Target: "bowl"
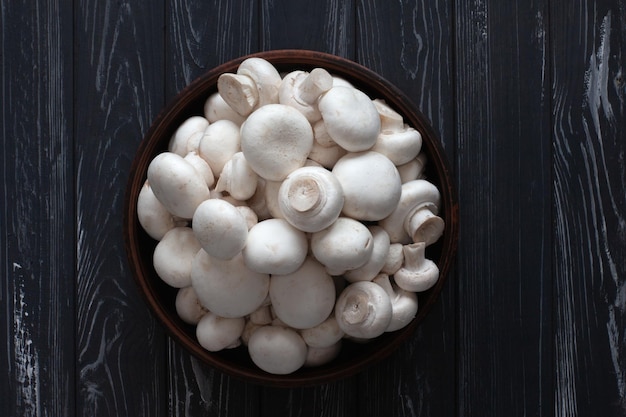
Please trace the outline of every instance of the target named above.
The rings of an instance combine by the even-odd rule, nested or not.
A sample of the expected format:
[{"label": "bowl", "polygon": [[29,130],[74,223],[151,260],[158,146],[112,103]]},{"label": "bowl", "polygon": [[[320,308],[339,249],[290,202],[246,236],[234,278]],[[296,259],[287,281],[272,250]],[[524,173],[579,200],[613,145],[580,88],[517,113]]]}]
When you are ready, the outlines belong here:
[{"label": "bowl", "polygon": [[[276,50],[253,54],[232,60],[210,70],[183,89],[158,115],[142,140],[132,163],[125,195],[123,229],[125,245],[130,270],[139,289],[152,312],[171,337],[186,350],[205,364],[238,379],[262,385],[291,387],[316,385],[341,379],[353,375],[388,356],[413,333],[429,312],[441,293],[455,256],[458,237],[458,203],[450,167],[440,142],[428,121],[404,93],[374,72],[361,65],[341,57],[319,52],[300,50]],[[166,150],[172,134],[185,119],[193,115],[202,115],[204,102],[209,95],[217,90],[217,79],[222,73],[235,72],[242,61],[250,56],[261,57],[272,63],[279,71],[306,70],[321,66],[333,74],[344,78],[371,97],[383,99],[405,118],[405,122],[421,132],[423,141],[422,148],[428,159],[426,174],[428,180],[439,188],[441,195],[440,215],[446,223],[444,234],[436,243],[427,247],[427,257],[435,262],[440,270],[440,276],[434,287],[418,294],[419,310],[412,322],[401,330],[385,334],[364,344],[345,341],[338,357],[326,365],[301,369],[289,375],[276,375],[265,372],[256,367],[243,346],[214,353],[205,350],[196,340],[195,327],[185,323],[179,318],[175,309],[176,289],[168,286],[157,275],[152,264],[152,253],[157,243],[144,232],[136,216],[137,198],[146,178],[148,165],[156,155]]]}]

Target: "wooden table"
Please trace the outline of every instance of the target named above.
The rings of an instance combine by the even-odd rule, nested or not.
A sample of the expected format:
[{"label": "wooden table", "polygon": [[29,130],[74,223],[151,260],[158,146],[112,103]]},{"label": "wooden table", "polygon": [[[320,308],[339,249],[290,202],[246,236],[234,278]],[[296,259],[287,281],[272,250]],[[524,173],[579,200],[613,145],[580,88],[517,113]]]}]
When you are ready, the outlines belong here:
[{"label": "wooden table", "polygon": [[[7,416],[573,416],[623,416],[626,412],[626,161],[625,112],[626,4],[623,0],[465,1],[260,1],[124,0],[120,1],[0,0],[0,77],[2,133],[2,215],[0,219],[2,266],[0,367],[7,373],[0,381],[0,415]],[[167,338],[141,298],[129,272],[122,240],[122,205],[129,166],[143,134],[164,104],[199,74],[227,60],[256,51],[286,48],[319,50],[352,59],[377,72],[410,95],[438,132],[455,172],[459,196],[461,230],[457,260],[439,302],[414,336],[389,358],[349,379],[310,388],[284,389],[254,386],[207,368]]]}]

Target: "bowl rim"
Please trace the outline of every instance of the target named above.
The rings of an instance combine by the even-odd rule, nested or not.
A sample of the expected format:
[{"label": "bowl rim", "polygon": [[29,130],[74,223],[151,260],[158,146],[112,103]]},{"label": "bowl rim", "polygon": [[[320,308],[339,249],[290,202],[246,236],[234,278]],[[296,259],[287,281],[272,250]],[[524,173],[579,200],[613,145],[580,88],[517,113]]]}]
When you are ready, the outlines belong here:
[{"label": "bowl rim", "polygon": [[[310,386],[346,378],[387,357],[411,335],[428,314],[438,299],[452,267],[456,256],[459,228],[459,204],[451,168],[441,142],[428,120],[406,94],[374,71],[352,60],[323,52],[298,49],[280,49],[253,53],[230,60],[207,71],[192,81],[169,101],[158,114],[141,140],[132,162],[126,187],[123,218],[123,235],[128,264],[134,280],[150,310],[170,337],[200,361],[237,379],[262,385],[283,387]],[[429,168],[436,171],[443,209],[441,213],[446,224],[443,236],[439,243],[441,254],[437,262],[441,274],[434,287],[421,294],[419,311],[412,322],[401,330],[381,336],[374,345],[379,348],[374,355],[358,355],[347,362],[300,370],[288,375],[269,374],[255,367],[246,368],[224,357],[220,352],[212,353],[201,347],[194,337],[189,336],[189,327],[172,317],[171,306],[165,306],[149,272],[140,261],[139,247],[140,235],[144,233],[139,225],[136,213],[136,202],[139,191],[143,185],[148,164],[158,149],[162,149],[163,143],[153,140],[154,135],[169,127],[170,131],[175,120],[181,117],[187,108],[204,101],[211,91],[216,91],[215,83],[221,73],[234,72],[242,61],[252,57],[258,57],[267,60],[279,69],[311,69],[317,66],[323,67],[335,75],[346,78],[373,98],[382,98],[404,117],[410,125],[420,131],[429,161]]]}]

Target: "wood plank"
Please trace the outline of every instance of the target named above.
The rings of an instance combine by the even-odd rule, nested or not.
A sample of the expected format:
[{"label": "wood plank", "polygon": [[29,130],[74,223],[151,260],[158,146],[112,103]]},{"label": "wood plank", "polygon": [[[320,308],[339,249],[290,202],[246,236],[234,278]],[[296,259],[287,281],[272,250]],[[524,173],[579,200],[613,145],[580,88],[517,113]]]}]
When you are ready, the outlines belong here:
[{"label": "wood plank", "polygon": [[550,117],[547,28],[549,15],[546,2],[524,2],[473,1],[456,3],[455,69],[457,156],[461,212],[461,231],[458,262],[458,381],[458,415],[551,415],[552,388],[551,299],[551,226]]},{"label": "wood plank", "polygon": [[[166,66],[165,82],[168,99],[204,72],[231,59],[248,54],[257,50],[259,44],[251,34],[257,33],[258,16],[256,7],[245,1],[223,1],[199,2],[184,0],[175,0],[168,5],[167,17]],[[232,378],[201,363],[173,341],[168,344],[168,378],[170,397],[170,412],[176,416],[195,416],[199,415],[214,416],[253,416],[259,413],[258,403],[259,399],[257,387]],[[232,36],[223,36],[228,33]]]},{"label": "wood plank", "polygon": [[550,33],[552,47],[554,136],[554,246],[555,302],[554,307],[555,329],[555,416],[584,415],[623,416],[626,412],[626,241],[625,227],[626,187],[624,180],[626,143],[624,100],[626,95],[623,74],[626,45],[626,19],[623,2],[599,1],[583,2],[578,1],[566,3],[552,2],[549,14],[553,17]]},{"label": "wood plank", "polygon": [[[451,164],[454,156],[454,123],[453,80],[450,74],[454,71],[452,41],[452,17],[451,2],[406,1],[383,4],[375,1],[359,1],[357,9],[357,60],[381,75],[409,96],[430,121],[447,149]],[[392,415],[397,416],[449,416],[454,415],[455,347],[455,297],[456,277],[451,274],[439,301],[413,336],[390,357],[363,374],[359,391],[360,416]]]},{"label": "wood plank", "polygon": [[77,385],[76,389],[78,414],[93,416],[164,416],[168,411],[165,371],[167,361],[163,331],[156,323],[139,294],[127,266],[122,235],[122,214],[127,176],[138,144],[164,102],[163,73],[164,50],[162,28],[164,24],[163,3],[151,1],[116,2],[110,1],[98,2],[83,0],[75,4],[75,64],[76,115],[75,131],[77,267]]},{"label": "wood plank", "polygon": [[2,137],[0,180],[1,187],[0,246],[2,257],[0,308],[3,312],[0,321],[0,366],[5,372],[0,385],[0,415],[11,416],[72,415],[74,411],[74,280],[74,251],[72,165],[72,10],[70,4],[58,1],[35,1],[27,5],[9,1],[0,1],[0,121]]},{"label": "wood plank", "polygon": [[[280,49],[301,49],[316,50],[350,58],[354,57],[354,5],[352,1],[344,1],[332,0],[312,2],[297,2],[282,0],[262,0],[260,10],[261,50]],[[274,388],[262,388],[261,416],[267,416],[296,414],[303,417],[324,415],[343,416],[353,416],[355,408],[355,381],[353,377],[333,383],[292,389]]]}]

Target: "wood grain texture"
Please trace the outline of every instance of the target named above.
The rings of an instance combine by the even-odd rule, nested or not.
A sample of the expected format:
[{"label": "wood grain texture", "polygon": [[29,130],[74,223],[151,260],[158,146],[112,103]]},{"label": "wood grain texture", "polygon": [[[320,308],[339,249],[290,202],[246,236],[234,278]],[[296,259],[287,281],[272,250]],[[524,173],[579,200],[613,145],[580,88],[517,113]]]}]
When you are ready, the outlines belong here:
[{"label": "wood grain texture", "polygon": [[0,182],[2,209],[0,219],[0,250],[3,259],[2,266],[0,338],[0,369],[6,371],[0,383],[0,415],[12,416],[71,415],[74,402],[74,351],[73,340],[74,306],[73,299],[74,285],[72,157],[71,137],[73,109],[72,104],[72,89],[71,8],[57,1],[36,1],[26,5],[3,0],[0,4],[0,123],[2,135]]},{"label": "wood grain texture", "polygon": [[458,415],[551,415],[550,394],[552,390],[551,365],[551,255],[550,104],[548,90],[546,32],[549,26],[546,2],[517,2],[478,1],[456,3],[456,106],[457,154],[462,228],[458,259],[458,381]]},{"label": "wood grain texture", "polygon": [[[452,17],[451,2],[403,1],[383,3],[372,1],[359,1],[357,7],[357,60],[378,73],[406,93],[431,122],[449,153],[449,161],[453,162],[454,150],[454,117],[452,71]],[[456,277],[452,273],[439,301],[411,338],[387,360],[363,373],[359,390],[360,416],[445,416],[454,414],[455,346],[455,293]]]},{"label": "wood grain texture", "polygon": [[139,295],[127,267],[122,239],[122,211],[127,172],[138,144],[163,102],[163,38],[161,30],[164,23],[163,6],[154,1],[100,2],[85,0],[77,3],[75,11],[75,73],[80,75],[75,82],[76,95],[75,151],[76,169],[77,297],[76,302],[77,332],[77,414],[88,416],[159,416],[167,414],[165,342],[161,328],[156,324]]},{"label": "wood grain texture", "polygon": [[554,120],[554,139],[553,144],[555,235],[554,257],[555,289],[555,381],[554,404],[556,416],[583,415],[623,416],[626,412],[626,184],[624,155],[626,148],[624,101],[626,94],[623,75],[626,52],[626,19],[624,2],[595,2],[580,1],[566,4],[553,3],[550,12],[555,20],[551,31],[552,49]]},{"label": "wood grain texture", "polygon": [[[231,59],[257,51],[258,43],[256,26],[258,19],[256,6],[244,1],[223,1],[202,2],[177,0],[168,3],[166,50],[170,51],[167,55],[165,79],[166,90],[170,96],[179,91],[202,73]],[[215,415],[226,416],[258,416],[258,389],[232,378],[201,363],[172,341],[168,345],[168,378],[170,397],[170,408],[172,415],[179,416]]]}]

